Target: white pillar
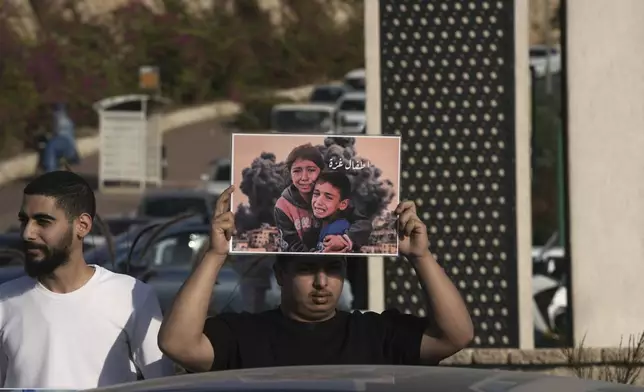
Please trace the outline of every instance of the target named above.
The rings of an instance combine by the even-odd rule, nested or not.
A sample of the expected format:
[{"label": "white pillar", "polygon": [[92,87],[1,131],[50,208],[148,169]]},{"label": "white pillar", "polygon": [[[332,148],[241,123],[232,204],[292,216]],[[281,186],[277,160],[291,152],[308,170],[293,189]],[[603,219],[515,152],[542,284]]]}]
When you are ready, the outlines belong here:
[{"label": "white pillar", "polygon": [[[367,134],[381,134],[381,110],[380,90],[381,86],[380,69],[380,25],[379,0],[369,0],[364,2],[365,54],[366,88],[367,97],[366,102]],[[377,256],[368,257],[368,306],[370,311],[382,312],[385,308],[384,258]]]},{"label": "white pillar", "polygon": [[529,63],[529,9],[528,0],[514,0],[514,6],[515,14],[514,18],[515,50],[515,144],[516,180],[517,257],[517,266],[519,338],[519,348],[524,349],[534,348],[534,331],[532,281],[532,224],[531,201],[531,82]]}]

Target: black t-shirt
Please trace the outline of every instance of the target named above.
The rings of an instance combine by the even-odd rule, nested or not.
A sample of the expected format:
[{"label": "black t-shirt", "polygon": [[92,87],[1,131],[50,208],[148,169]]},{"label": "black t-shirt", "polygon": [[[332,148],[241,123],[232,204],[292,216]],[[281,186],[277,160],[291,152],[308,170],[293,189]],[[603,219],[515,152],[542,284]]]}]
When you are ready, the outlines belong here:
[{"label": "black t-shirt", "polygon": [[256,314],[248,313],[225,313],[207,319],[203,331],[213,346],[216,355],[211,370],[219,370],[281,366],[341,364],[386,364],[415,365],[419,364],[421,339],[427,326],[427,319],[401,313],[395,310],[388,310],[381,314],[372,312],[363,313],[338,311],[334,317],[326,321],[314,323],[304,323],[293,320],[283,315],[279,309]]}]

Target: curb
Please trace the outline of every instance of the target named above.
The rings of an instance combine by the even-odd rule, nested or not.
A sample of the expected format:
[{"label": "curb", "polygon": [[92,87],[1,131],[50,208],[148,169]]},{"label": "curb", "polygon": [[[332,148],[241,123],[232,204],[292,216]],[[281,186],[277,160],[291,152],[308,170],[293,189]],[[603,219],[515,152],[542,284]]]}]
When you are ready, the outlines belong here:
[{"label": "curb", "polygon": [[[161,133],[172,131],[189,125],[215,119],[228,117],[237,114],[242,109],[238,103],[230,101],[218,101],[197,106],[178,110],[165,114],[161,126]],[[37,153],[33,152],[23,154],[0,163],[0,185],[33,175],[37,165]],[[98,134],[77,139],[77,148],[81,159],[98,152],[100,141]],[[299,100],[306,99],[315,85],[307,85],[295,88],[275,91],[273,95]]]}]

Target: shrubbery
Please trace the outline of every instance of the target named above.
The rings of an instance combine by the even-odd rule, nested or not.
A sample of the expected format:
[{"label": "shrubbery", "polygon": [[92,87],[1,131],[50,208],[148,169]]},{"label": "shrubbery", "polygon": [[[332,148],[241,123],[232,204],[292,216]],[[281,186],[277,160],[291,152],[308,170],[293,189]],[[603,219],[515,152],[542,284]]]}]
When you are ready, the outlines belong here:
[{"label": "shrubbery", "polygon": [[[259,7],[256,0],[216,1],[214,8],[195,11],[186,7],[187,1],[167,0],[155,2],[162,5],[162,11],[150,9],[143,2],[134,0],[108,14],[92,18],[81,14],[78,0],[67,0],[62,2],[32,1],[37,18],[36,32],[32,34],[11,2],[0,1],[0,151],[0,156],[15,153],[30,146],[35,129],[49,126],[49,108],[52,103],[62,101],[68,104],[71,114],[79,126],[93,125],[97,118],[91,106],[98,99],[112,95],[138,92],[138,66],[155,65],[160,67],[163,94],[180,106],[223,98],[243,101],[258,90],[293,87],[319,81],[336,79],[350,69],[364,65],[362,0],[315,1],[283,0],[280,25],[276,27],[271,21],[269,13]],[[339,5],[348,11],[346,23],[337,23],[333,12]]]}]

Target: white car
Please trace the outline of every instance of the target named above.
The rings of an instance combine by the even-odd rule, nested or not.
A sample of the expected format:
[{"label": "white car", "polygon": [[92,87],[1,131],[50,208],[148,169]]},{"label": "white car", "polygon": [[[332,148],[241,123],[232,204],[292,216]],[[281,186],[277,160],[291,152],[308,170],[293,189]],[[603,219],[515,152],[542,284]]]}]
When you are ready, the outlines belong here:
[{"label": "white car", "polygon": [[365,69],[356,69],[351,71],[346,74],[343,79],[343,83],[347,91],[359,91],[364,92],[366,88],[366,76]]},{"label": "white car", "polygon": [[556,48],[543,45],[535,45],[530,47],[530,66],[534,69],[535,77],[540,78],[546,76],[548,61],[550,65],[550,74],[557,74],[561,72],[562,64],[560,51]]},{"label": "white car", "polygon": [[278,104],[273,107],[271,113],[271,131],[279,133],[316,133],[329,134],[334,132],[334,123],[335,105],[330,104],[312,103],[304,103],[302,104]]},{"label": "white car", "polygon": [[336,130],[342,134],[361,134],[363,130],[363,127],[366,122],[366,94],[363,92],[348,92],[338,100],[336,111]]}]

